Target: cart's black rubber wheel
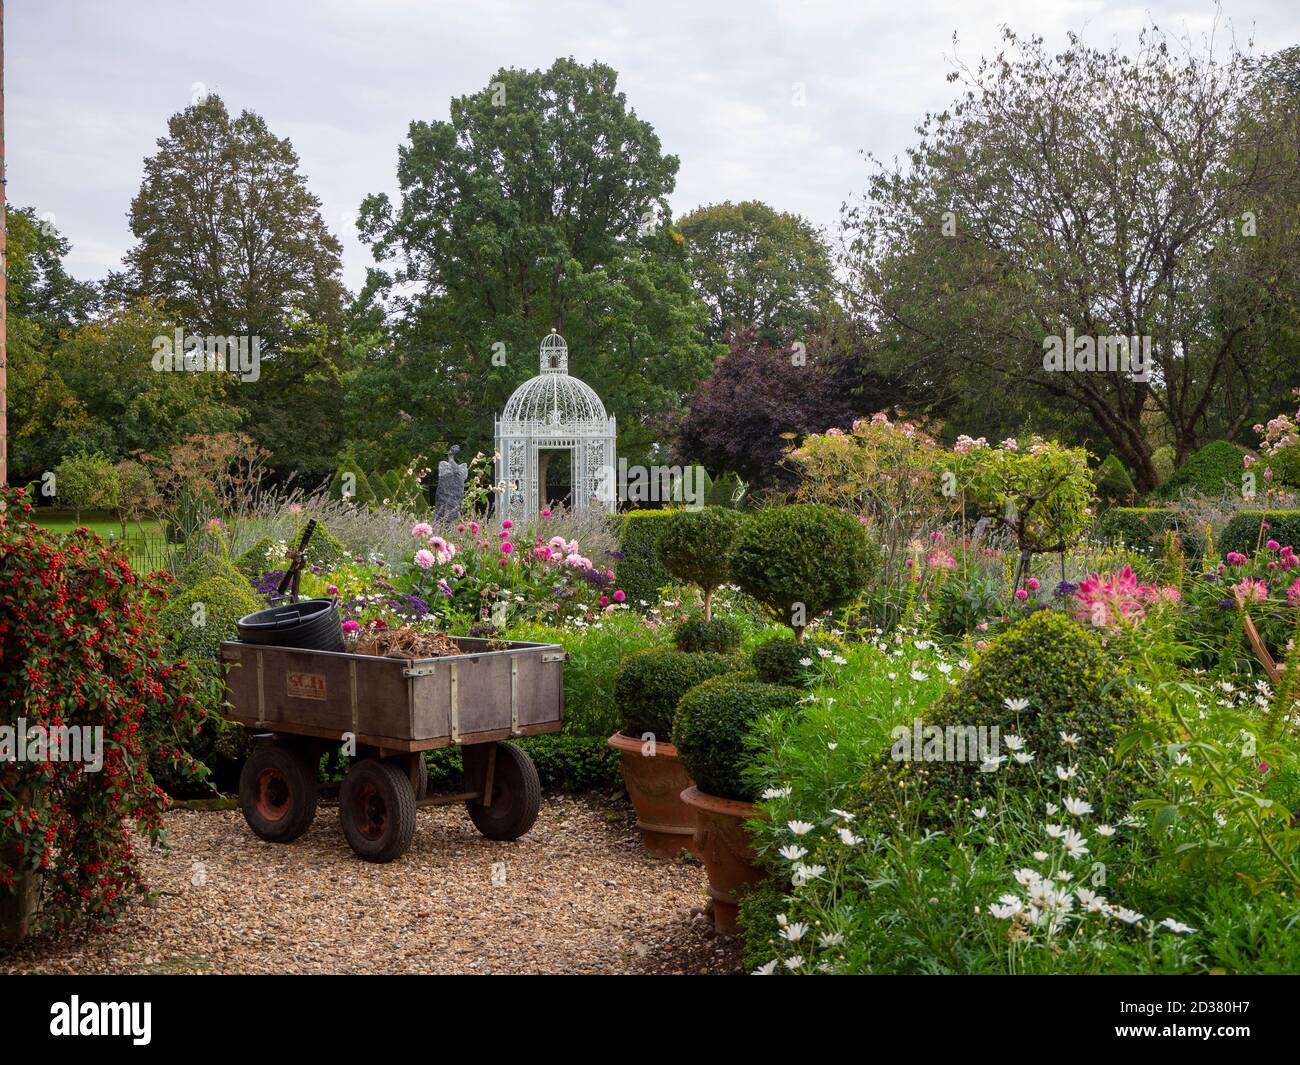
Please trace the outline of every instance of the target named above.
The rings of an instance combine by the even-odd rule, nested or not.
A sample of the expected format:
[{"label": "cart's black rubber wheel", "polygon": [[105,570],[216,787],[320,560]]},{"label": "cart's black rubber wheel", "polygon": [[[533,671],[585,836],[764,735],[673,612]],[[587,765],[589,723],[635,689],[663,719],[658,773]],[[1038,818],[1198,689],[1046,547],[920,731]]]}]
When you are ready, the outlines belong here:
[{"label": "cart's black rubber wheel", "polygon": [[428,767],[422,752],[415,752],[410,757],[410,761],[407,773],[412,784],[416,801],[424,799],[428,792]]},{"label": "cart's black rubber wheel", "polygon": [[533,761],[525,751],[508,741],[495,744],[497,749],[493,777],[491,806],[469,800],[466,804],[469,816],[482,835],[490,839],[508,841],[517,839],[532,827],[539,813],[541,801],[540,781]]},{"label": "cart's black rubber wheel", "polygon": [[414,836],[416,807],[414,790],[406,770],[394,761],[368,758],[355,763],[345,778],[340,791],[340,817],[346,839],[356,854],[364,860],[380,863],[392,861],[408,849]]},{"label": "cart's black rubber wheel", "polygon": [[241,810],[251,830],[263,840],[278,843],[288,843],[298,838],[310,827],[316,814],[318,794],[316,764],[291,747],[272,743],[253,747],[241,771],[239,793]]}]

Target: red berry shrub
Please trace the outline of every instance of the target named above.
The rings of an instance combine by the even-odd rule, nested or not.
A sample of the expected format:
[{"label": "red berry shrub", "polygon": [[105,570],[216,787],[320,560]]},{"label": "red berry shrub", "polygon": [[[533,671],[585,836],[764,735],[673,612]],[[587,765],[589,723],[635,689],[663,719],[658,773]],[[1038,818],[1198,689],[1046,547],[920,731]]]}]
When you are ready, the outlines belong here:
[{"label": "red berry shrub", "polygon": [[207,772],[183,751],[203,718],[203,705],[219,705],[215,681],[202,681],[186,662],[177,662],[154,622],[169,576],[137,576],[123,557],[86,529],[59,537],[25,520],[32,508],[21,490],[0,487],[0,726],[44,730],[102,728],[102,766],[95,772],[93,762],[56,759],[47,751],[0,746],[0,891],[10,890],[24,870],[39,870],[42,889],[41,926],[59,931],[81,917],[112,919],[142,887],[134,860],[130,827],[133,822],[151,844],[161,843],[166,798],[147,768],[152,757],[199,776]]}]

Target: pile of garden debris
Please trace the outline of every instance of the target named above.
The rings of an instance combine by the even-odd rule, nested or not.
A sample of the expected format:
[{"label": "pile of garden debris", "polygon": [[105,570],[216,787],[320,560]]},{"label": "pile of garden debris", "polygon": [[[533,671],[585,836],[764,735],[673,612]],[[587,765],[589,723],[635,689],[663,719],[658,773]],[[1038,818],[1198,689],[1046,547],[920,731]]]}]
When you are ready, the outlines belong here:
[{"label": "pile of garden debris", "polygon": [[462,653],[456,643],[444,633],[430,633],[403,626],[376,630],[361,637],[347,649],[355,654],[404,659],[417,659],[458,655]]}]

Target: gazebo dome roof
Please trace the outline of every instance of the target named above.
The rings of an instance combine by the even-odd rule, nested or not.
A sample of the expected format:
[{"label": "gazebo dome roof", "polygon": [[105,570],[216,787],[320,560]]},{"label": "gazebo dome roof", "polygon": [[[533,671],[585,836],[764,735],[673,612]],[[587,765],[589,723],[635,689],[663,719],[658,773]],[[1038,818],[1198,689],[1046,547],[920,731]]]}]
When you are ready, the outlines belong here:
[{"label": "gazebo dome roof", "polygon": [[557,429],[599,431],[608,431],[606,411],[599,397],[587,384],[567,373],[567,347],[562,337],[553,331],[542,343],[540,373],[518,387],[508,399],[500,419],[503,430],[529,430],[545,432]]}]

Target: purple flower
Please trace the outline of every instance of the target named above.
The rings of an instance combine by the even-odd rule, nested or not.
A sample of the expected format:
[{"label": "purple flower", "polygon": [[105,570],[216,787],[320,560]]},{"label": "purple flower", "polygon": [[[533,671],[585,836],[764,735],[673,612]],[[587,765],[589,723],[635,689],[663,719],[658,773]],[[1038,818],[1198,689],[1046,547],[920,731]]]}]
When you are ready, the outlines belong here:
[{"label": "purple flower", "polygon": [[1078,585],[1068,581],[1061,581],[1056,587],[1054,591],[1054,595],[1059,598],[1074,596],[1078,589]]}]

